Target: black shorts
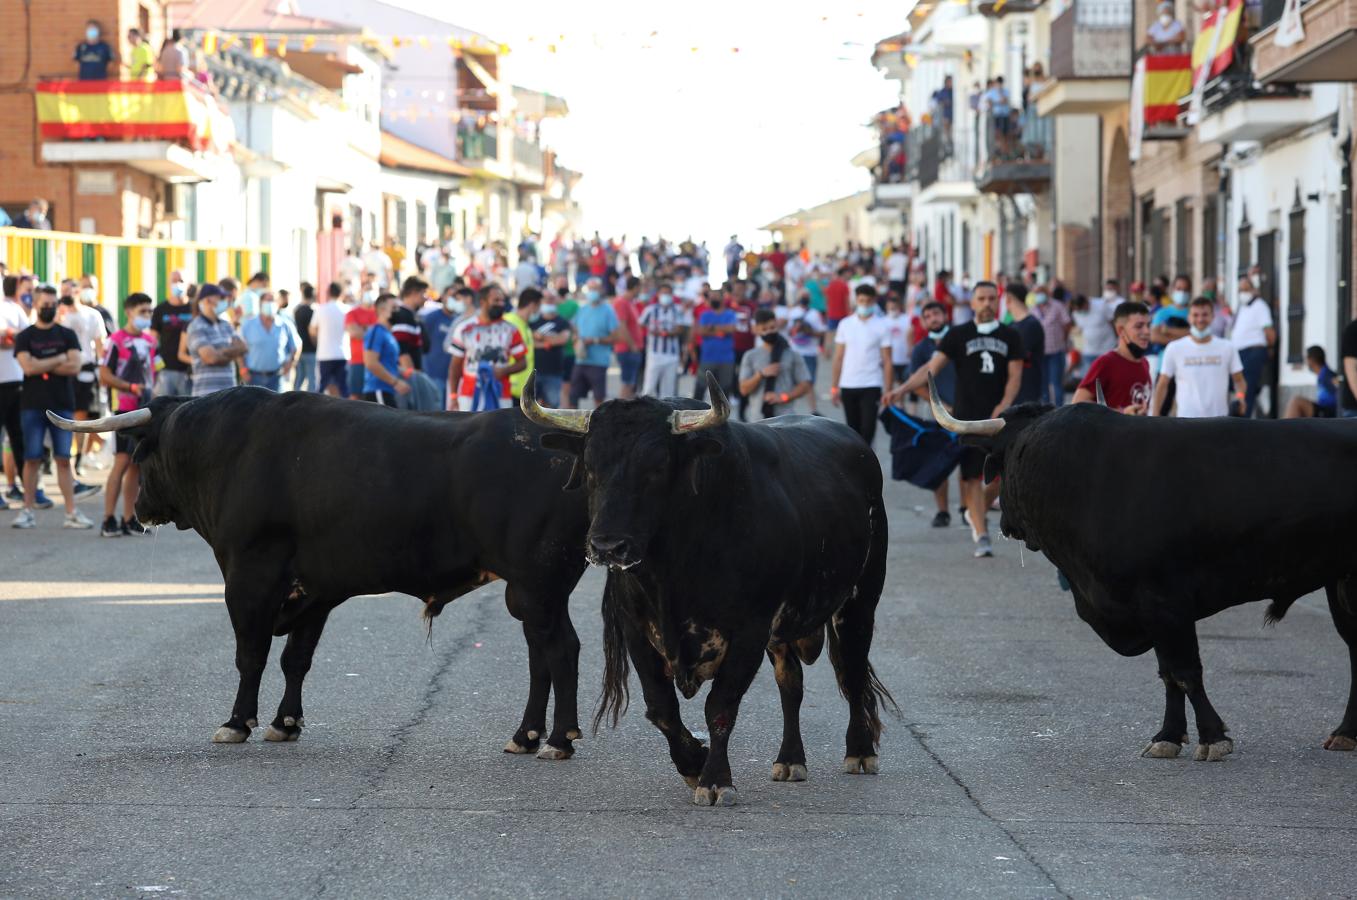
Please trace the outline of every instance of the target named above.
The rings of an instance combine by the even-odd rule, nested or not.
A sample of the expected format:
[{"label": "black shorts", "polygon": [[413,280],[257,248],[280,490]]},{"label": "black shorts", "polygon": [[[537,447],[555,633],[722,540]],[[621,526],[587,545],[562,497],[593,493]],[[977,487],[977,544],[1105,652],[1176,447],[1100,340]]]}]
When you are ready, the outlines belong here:
[{"label": "black shorts", "polygon": [[347,375],[347,363],[344,359],[318,361],[318,383],[314,389],[319,392],[325,392],[328,386],[332,384],[337,388],[340,396],[347,396],[348,392]]},{"label": "black shorts", "polygon": [[96,382],[83,382],[77,378],[74,383],[75,412],[93,413],[97,411],[96,406],[98,386]]},{"label": "black shorts", "polygon": [[961,478],[965,480],[975,479],[982,477],[984,461],[987,455],[985,451],[980,448],[972,446],[963,446],[959,464]]},{"label": "black shorts", "polygon": [[127,454],[131,455],[135,452],[137,441],[132,436],[122,432],[115,432],[115,454]]}]

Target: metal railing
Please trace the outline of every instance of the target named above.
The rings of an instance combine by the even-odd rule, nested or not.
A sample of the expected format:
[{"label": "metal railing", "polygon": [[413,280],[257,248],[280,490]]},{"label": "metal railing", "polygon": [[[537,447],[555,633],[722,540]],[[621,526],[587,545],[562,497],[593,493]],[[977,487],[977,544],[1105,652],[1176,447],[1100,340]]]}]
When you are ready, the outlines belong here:
[{"label": "metal railing", "polygon": [[974,178],[976,160],[974,146],[965,130],[954,125],[950,126],[927,126],[921,131],[919,145],[918,180],[921,190],[939,182],[969,182]]},{"label": "metal railing", "polygon": [[544,163],[543,149],[539,143],[516,135],[514,139],[514,156],[515,162],[538,172],[543,171]]},{"label": "metal railing", "polygon": [[1054,19],[1050,27],[1050,72],[1055,79],[1130,77],[1131,63],[1131,0],[1075,0],[1074,4]]},{"label": "metal railing", "polygon": [[1022,111],[1014,110],[1005,115],[995,115],[989,111],[983,111],[979,125],[982,135],[980,147],[981,155],[977,162],[980,169],[999,163],[1050,162],[1054,128],[1050,118],[1037,115],[1034,110]]},{"label": "metal railing", "polygon": [[493,126],[485,128],[463,128],[459,130],[458,136],[459,158],[463,160],[482,160],[498,158],[498,140],[497,129]]}]

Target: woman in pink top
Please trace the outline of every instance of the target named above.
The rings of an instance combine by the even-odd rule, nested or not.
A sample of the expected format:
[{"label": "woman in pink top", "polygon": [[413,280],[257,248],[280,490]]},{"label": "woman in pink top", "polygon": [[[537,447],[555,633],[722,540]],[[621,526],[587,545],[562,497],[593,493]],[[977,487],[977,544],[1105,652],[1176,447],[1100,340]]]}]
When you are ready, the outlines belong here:
[{"label": "woman in pink top", "polygon": [[[152,306],[151,298],[143,293],[133,293],[124,303],[126,326],[109,337],[99,373],[99,383],[115,392],[117,413],[129,412],[150,405],[158,360],[155,337],[150,333]],[[150,533],[136,518],[134,509],[140,485],[139,467],[131,460],[136,441],[124,432],[117,432],[115,439],[115,460],[105,489],[104,520],[100,533],[102,537],[141,536]],[[115,507],[120,494],[122,498],[123,516],[121,523],[115,518]]]}]

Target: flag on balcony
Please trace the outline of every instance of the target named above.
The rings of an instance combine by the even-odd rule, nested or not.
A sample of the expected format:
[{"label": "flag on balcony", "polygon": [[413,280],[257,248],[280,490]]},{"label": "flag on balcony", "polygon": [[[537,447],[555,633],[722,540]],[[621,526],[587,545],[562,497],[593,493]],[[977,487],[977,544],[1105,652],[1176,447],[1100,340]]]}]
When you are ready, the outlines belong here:
[{"label": "flag on balcony", "polygon": [[1151,126],[1176,123],[1179,111],[1179,101],[1190,93],[1192,86],[1190,59],[1186,54],[1143,56],[1140,62],[1144,67],[1143,96],[1144,123]]},{"label": "flag on balcony", "polygon": [[59,80],[40,82],[36,88],[36,104],[41,136],[46,140],[78,140],[96,138],[121,140],[144,139],[180,141],[197,150],[227,151],[235,139],[234,127],[228,113],[210,96],[188,84],[178,81],[143,82],[133,81],[79,81]]},{"label": "flag on balcony", "polygon": [[1221,0],[1214,9],[1203,17],[1200,30],[1193,44],[1191,61],[1195,84],[1220,75],[1233,61],[1245,0]]}]

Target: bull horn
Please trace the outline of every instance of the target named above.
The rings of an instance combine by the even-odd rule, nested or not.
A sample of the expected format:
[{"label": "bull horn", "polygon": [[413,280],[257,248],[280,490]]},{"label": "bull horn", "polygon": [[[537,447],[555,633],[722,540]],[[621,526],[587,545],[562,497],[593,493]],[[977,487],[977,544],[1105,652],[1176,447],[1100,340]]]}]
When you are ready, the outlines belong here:
[{"label": "bull horn", "polygon": [[1102,386],[1100,380],[1095,380],[1095,386],[1096,400],[1098,404],[1105,407],[1108,405],[1106,401]]},{"label": "bull horn", "polygon": [[584,434],[588,432],[591,411],[575,410],[562,410],[543,407],[536,401],[535,384],[535,372],[532,372],[524,384],[521,395],[521,407],[526,417],[531,421],[546,428]]},{"label": "bull horn", "polygon": [[1004,419],[1000,418],[972,421],[961,420],[954,417],[946,410],[939,396],[933,375],[929,373],[928,378],[930,405],[935,419],[939,425],[953,433],[993,436],[1003,429],[1006,423]]},{"label": "bull horn", "polygon": [[710,408],[706,410],[676,410],[671,417],[671,427],[674,434],[680,434],[698,431],[723,425],[729,419],[731,408],[728,400],[713,373],[708,369],[706,377],[710,403]]},{"label": "bull horn", "polygon": [[54,425],[66,431],[84,433],[97,433],[118,431],[145,425],[151,421],[153,414],[149,407],[92,420],[79,421],[67,419],[48,410],[47,417]]}]

